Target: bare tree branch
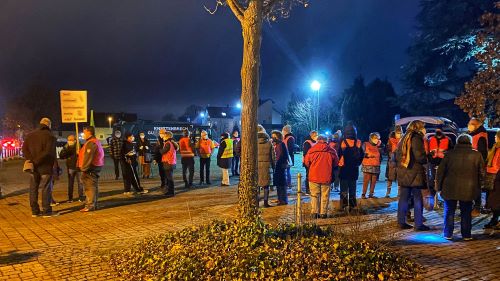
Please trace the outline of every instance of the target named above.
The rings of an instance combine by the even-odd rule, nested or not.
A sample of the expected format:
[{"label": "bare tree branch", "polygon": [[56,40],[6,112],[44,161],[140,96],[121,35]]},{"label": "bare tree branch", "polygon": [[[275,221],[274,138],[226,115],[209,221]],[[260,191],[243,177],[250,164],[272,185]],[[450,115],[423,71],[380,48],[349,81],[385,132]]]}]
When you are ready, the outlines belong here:
[{"label": "bare tree branch", "polygon": [[227,3],[233,13],[240,22],[243,22],[245,18],[244,17],[244,9],[238,1],[239,0],[226,0]]},{"label": "bare tree branch", "polygon": [[216,3],[215,9],[211,10],[204,5],[204,9],[209,13],[212,15],[214,15],[217,11],[219,6],[224,6],[224,4],[221,0],[217,0]]}]

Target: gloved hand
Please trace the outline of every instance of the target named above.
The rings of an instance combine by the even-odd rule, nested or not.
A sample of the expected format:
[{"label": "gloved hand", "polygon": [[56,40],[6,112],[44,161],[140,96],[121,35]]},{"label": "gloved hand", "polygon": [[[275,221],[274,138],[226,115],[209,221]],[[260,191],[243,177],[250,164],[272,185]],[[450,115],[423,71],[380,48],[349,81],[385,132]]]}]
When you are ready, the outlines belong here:
[{"label": "gloved hand", "polygon": [[144,147],[145,146],[140,146],[141,151]]},{"label": "gloved hand", "polygon": [[145,146],[146,150],[149,150],[149,147],[147,146]]}]

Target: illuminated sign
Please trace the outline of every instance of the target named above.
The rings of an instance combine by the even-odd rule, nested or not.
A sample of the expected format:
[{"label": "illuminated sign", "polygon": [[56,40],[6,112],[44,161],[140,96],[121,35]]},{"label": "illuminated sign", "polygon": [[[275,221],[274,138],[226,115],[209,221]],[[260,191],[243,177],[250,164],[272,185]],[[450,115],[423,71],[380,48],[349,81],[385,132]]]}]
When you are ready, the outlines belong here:
[{"label": "illuminated sign", "polygon": [[62,123],[68,123],[87,122],[87,91],[78,91],[60,90],[61,113]]}]

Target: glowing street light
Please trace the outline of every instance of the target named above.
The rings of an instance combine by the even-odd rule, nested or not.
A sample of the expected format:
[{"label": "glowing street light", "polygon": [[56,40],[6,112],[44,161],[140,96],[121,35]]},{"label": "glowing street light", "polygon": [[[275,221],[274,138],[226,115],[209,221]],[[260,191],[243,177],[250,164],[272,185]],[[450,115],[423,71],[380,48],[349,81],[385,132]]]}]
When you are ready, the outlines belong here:
[{"label": "glowing street light", "polygon": [[205,115],[202,111],[200,114],[201,119],[202,118],[206,117],[205,116]]},{"label": "glowing street light", "polygon": [[321,83],[319,81],[315,80],[311,83],[311,85],[310,86],[313,91],[316,91],[317,95],[317,99],[316,116],[316,131],[320,130],[319,129],[319,106],[320,108],[319,99],[319,92],[321,87]]},{"label": "glowing street light", "polygon": [[110,115],[108,118],[109,126],[110,130],[111,129],[112,121],[113,119]]}]

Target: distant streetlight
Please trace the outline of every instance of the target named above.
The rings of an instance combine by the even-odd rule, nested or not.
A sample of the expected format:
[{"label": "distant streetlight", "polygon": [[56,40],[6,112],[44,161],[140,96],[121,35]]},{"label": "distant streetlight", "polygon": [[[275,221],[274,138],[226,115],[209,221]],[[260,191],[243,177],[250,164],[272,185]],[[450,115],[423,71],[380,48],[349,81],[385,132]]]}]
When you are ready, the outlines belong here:
[{"label": "distant streetlight", "polygon": [[202,118],[206,117],[205,116],[205,115],[202,111],[200,114],[201,119]]},{"label": "distant streetlight", "polygon": [[109,126],[110,130],[111,129],[112,121],[113,119],[110,115],[108,118]]},{"label": "distant streetlight", "polygon": [[321,83],[319,81],[315,80],[314,80],[311,84],[310,86],[313,91],[316,91],[317,97],[316,117],[316,131],[320,130],[319,129],[319,110],[320,106],[319,101],[319,92],[321,87]]},{"label": "distant streetlight", "polygon": [[240,109],[241,109],[242,105],[239,101],[236,105],[237,108]]}]

